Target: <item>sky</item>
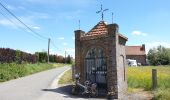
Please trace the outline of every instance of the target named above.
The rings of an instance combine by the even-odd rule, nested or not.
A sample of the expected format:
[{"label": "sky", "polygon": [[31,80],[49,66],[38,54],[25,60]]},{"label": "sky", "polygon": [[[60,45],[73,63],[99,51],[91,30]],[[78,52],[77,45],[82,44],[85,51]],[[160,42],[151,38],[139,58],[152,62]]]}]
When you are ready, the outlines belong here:
[{"label": "sky", "polygon": [[87,32],[101,20],[101,15],[96,13],[100,8],[101,3],[104,9],[110,9],[104,13],[104,19],[108,24],[112,24],[112,12],[114,13],[113,18],[113,22],[119,24],[119,32],[128,38],[127,45],[140,45],[145,44],[147,51],[151,48],[161,45],[170,48],[170,4],[170,0],[0,0],[1,3],[10,11],[34,31],[39,34],[45,38],[43,38],[33,33],[24,26],[12,16],[0,5],[0,48],[7,48],[18,49],[29,53],[33,53],[37,51],[47,51],[48,41],[46,38],[51,38],[50,53],[53,54],[64,55],[65,51],[74,58],[74,48],[75,50],[74,41],[74,31],[79,29],[79,19],[80,21],[80,29]]}]

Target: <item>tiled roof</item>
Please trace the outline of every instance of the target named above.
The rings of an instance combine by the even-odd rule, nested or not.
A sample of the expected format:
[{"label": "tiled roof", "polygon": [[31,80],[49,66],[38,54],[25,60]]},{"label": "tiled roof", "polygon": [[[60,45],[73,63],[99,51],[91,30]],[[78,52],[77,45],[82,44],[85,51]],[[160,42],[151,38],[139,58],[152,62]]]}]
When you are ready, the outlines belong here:
[{"label": "tiled roof", "polygon": [[108,33],[107,29],[107,25],[104,21],[100,21],[97,25],[92,28],[89,32],[84,35],[88,36],[92,36],[96,35],[107,34]]},{"label": "tiled roof", "polygon": [[145,55],[145,47],[141,46],[126,46],[125,51],[126,49],[126,55]]}]

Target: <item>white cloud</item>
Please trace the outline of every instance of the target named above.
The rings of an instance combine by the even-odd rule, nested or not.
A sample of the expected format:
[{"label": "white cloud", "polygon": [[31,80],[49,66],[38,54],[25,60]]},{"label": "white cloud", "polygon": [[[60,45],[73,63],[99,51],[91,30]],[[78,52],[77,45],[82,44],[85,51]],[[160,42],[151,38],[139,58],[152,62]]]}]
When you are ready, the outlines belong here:
[{"label": "white cloud", "polygon": [[166,47],[166,48],[170,48],[170,43],[164,42],[149,42],[151,43],[146,43],[146,52],[148,53],[149,50],[160,45]]},{"label": "white cloud", "polygon": [[[6,19],[1,19],[0,21],[0,25],[7,26],[14,26],[14,24],[8,20]],[[11,21],[13,21],[12,18]]]},{"label": "white cloud", "polygon": [[56,39],[62,40],[66,39],[64,37],[60,37]]},{"label": "white cloud", "polygon": [[147,36],[149,34],[145,33],[144,33],[140,31],[134,31],[130,34],[140,36]]},{"label": "white cloud", "polygon": [[[10,17],[12,18],[8,17],[8,19],[0,18],[0,25],[5,26],[11,28],[21,28],[26,29],[26,27],[20,23],[17,19]],[[20,20],[28,26],[34,29],[40,30],[39,29],[41,28],[37,26],[35,22],[34,23],[35,18],[31,16],[21,16],[17,18],[21,19]]]},{"label": "white cloud", "polygon": [[16,7],[9,5],[7,5],[7,8],[10,10],[16,10]]},{"label": "white cloud", "polygon": [[47,19],[51,18],[49,14],[45,13],[37,12],[29,11],[27,12],[31,15],[29,17],[33,19]]},{"label": "white cloud", "polygon": [[25,7],[23,6],[17,6],[9,5],[9,4],[5,6],[11,11],[14,11],[25,10]]},{"label": "white cloud", "polygon": [[63,44],[65,46],[69,44],[65,42],[61,44]]},{"label": "white cloud", "polygon": [[40,27],[36,26],[32,27],[37,30],[40,30]]}]

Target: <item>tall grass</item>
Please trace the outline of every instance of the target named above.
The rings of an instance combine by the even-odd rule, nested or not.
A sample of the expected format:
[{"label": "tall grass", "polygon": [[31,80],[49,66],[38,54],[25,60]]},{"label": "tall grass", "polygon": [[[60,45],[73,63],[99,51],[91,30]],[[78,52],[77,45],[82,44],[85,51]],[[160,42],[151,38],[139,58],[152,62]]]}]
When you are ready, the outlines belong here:
[{"label": "tall grass", "polygon": [[42,71],[58,67],[63,66],[65,65],[63,64],[48,64],[44,63],[28,64],[22,64],[10,63],[8,64],[0,64],[0,82],[8,81],[9,80],[14,79],[25,76],[31,74]]},{"label": "tall grass", "polygon": [[152,75],[151,77],[152,73],[152,69],[157,69],[158,85],[158,87],[156,91],[154,91],[154,99],[166,100],[170,99],[170,66],[163,66],[157,67],[149,66],[147,67],[129,67],[128,70],[128,86],[131,88],[144,88],[146,90],[152,90]]}]

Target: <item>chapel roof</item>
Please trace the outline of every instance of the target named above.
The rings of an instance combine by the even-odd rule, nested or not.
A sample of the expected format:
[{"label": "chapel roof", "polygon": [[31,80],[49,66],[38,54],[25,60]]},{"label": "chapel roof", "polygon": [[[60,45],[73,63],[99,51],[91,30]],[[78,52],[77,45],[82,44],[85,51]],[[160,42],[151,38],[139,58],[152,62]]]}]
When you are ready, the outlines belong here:
[{"label": "chapel roof", "polygon": [[[99,35],[108,34],[108,30],[107,26],[108,26],[107,22],[103,21],[100,21],[98,24],[93,27],[90,31],[85,34],[85,36],[94,36]],[[124,38],[126,40],[128,40],[128,38],[119,33],[118,32],[119,37]],[[116,25],[117,25],[117,24],[116,23]]]},{"label": "chapel roof", "polygon": [[88,36],[92,36],[96,35],[107,34],[108,32],[107,30],[107,26],[106,22],[102,21],[99,22],[99,23],[92,28],[89,32],[84,35]]}]

